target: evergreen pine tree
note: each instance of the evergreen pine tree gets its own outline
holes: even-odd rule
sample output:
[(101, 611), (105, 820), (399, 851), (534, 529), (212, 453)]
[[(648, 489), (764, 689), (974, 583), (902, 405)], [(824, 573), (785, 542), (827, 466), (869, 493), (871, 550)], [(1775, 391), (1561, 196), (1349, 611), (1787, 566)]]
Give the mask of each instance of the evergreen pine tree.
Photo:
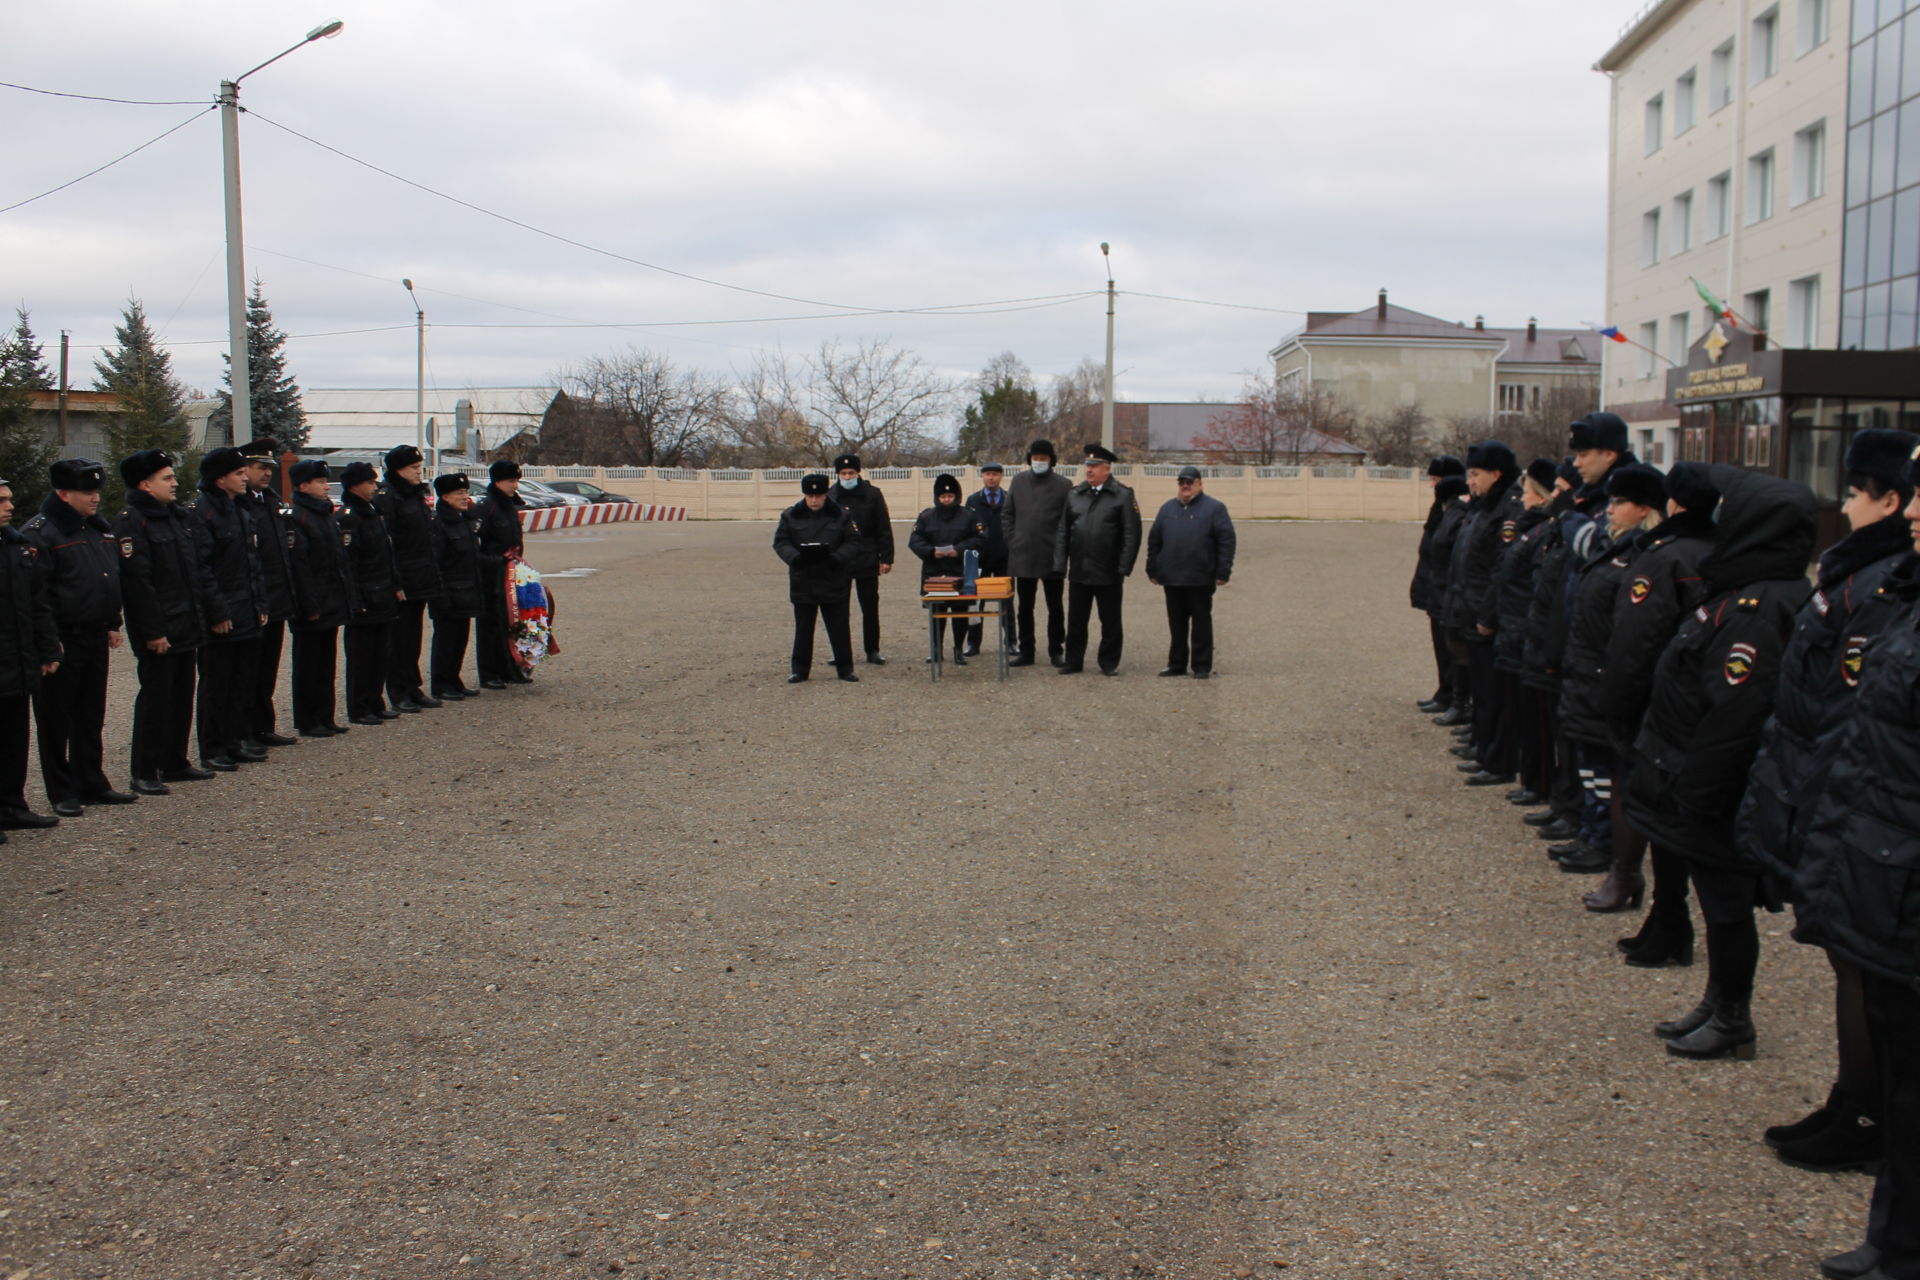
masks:
[[(262, 291), (261, 280), (255, 279), (248, 299), (247, 316), (251, 427), (253, 437), (270, 436), (285, 450), (301, 451), (307, 443), (308, 435), (298, 384), (285, 368), (284, 345), (288, 336), (273, 325), (273, 318)], [(222, 379), (228, 389), (219, 393), (220, 404), (209, 417), (209, 434), (231, 436), (232, 402), (230, 357), (223, 354), (222, 360), (229, 366)], [(247, 442), (234, 439), (236, 446)]]
[(41, 347), (31, 331), (27, 310), (19, 308), (15, 328), (0, 345), (0, 477), (10, 482), (16, 504), (15, 514), (18, 521), (32, 517), (48, 490), (48, 468), (58, 456), (58, 450), (40, 423), (32, 420), (30, 392), (53, 389)]
[(172, 373), (170, 354), (160, 348), (147, 321), (141, 301), (131, 299), (120, 326), (115, 329), (116, 345), (96, 362), (95, 389), (118, 395), (125, 411), (106, 415), (107, 487), (103, 508), (116, 511), (124, 492), (118, 484), (117, 462), (136, 451), (153, 448), (164, 449), (179, 459), (184, 457), (191, 440), (184, 412), (188, 393)]

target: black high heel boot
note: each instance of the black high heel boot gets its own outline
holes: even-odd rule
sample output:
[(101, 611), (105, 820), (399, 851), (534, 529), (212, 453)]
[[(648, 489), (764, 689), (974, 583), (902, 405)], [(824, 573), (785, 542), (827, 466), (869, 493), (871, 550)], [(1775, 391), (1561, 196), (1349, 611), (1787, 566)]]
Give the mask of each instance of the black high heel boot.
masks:
[(1690, 1034), (1707, 1023), (1711, 1018), (1718, 999), (1718, 992), (1714, 984), (1710, 981), (1700, 1001), (1693, 1009), (1675, 1018), (1657, 1023), (1653, 1031), (1662, 1039), (1670, 1041)]
[(1751, 1020), (1748, 1001), (1718, 1001), (1705, 1023), (1686, 1035), (1668, 1040), (1666, 1047), (1669, 1054), (1698, 1059), (1729, 1057), (1741, 1060), (1752, 1060), (1756, 1055), (1756, 1032)]

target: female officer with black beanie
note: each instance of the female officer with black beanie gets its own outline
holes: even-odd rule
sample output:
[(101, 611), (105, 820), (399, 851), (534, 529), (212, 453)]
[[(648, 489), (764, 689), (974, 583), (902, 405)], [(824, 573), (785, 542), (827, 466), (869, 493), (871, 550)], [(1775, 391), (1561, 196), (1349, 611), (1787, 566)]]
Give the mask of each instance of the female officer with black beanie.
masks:
[[(923, 560), (921, 583), (934, 576), (961, 576), (966, 550), (979, 550), (986, 543), (986, 531), (976, 512), (961, 503), (961, 487), (954, 475), (943, 473), (936, 477), (933, 488), (934, 505), (920, 512), (908, 541), (909, 549)], [(964, 652), (968, 618), (951, 618), (955, 665), (965, 665)], [(936, 631), (935, 648), (941, 642)]]

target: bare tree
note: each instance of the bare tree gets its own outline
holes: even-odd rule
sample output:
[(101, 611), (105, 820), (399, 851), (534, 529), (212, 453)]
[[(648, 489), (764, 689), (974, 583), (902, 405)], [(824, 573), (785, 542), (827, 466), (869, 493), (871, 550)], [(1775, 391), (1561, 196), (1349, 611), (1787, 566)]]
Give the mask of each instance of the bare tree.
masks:
[(958, 438), (958, 458), (970, 462), (1019, 457), (1037, 433), (1040, 423), (1041, 397), (1034, 386), (1031, 370), (1012, 351), (1004, 351), (990, 360), (973, 382), (974, 399), (964, 406)]
[(1086, 358), (1067, 373), (1055, 376), (1041, 407), (1041, 418), (1050, 430), (1084, 420), (1084, 410), (1102, 404), (1104, 389), (1104, 365), (1090, 358)]
[(824, 464), (840, 453), (860, 453), (870, 464), (901, 465), (948, 456), (951, 447), (934, 435), (932, 425), (946, 415), (955, 388), (913, 353), (880, 340), (848, 347), (827, 339), (807, 361), (804, 411), (818, 460)]
[(1464, 459), (1470, 446), (1495, 437), (1489, 420), (1482, 415), (1455, 415), (1447, 419), (1430, 441), (1430, 447), (1437, 453), (1451, 454)]
[(1370, 462), (1380, 466), (1403, 467), (1424, 464), (1431, 424), (1419, 403), (1409, 403), (1368, 419), (1359, 429), (1357, 442), (1366, 448)]
[(1212, 462), (1257, 465), (1298, 464), (1309, 456), (1325, 453), (1330, 439), (1349, 442), (1358, 424), (1354, 412), (1332, 392), (1299, 381), (1277, 382), (1270, 369), (1248, 373), (1240, 402), (1224, 406), (1212, 419), (1207, 430), (1195, 436), (1192, 444)]
[(804, 389), (791, 360), (781, 351), (759, 352), (744, 371), (735, 371), (736, 389), (722, 423), (721, 438), (715, 453), (716, 460), (729, 465), (759, 468), (793, 467), (815, 462), (819, 452), (803, 408)]
[(703, 462), (715, 444), (731, 392), (724, 382), (700, 370), (680, 370), (664, 355), (630, 347), (626, 352), (592, 357), (554, 377), (568, 403), (557, 408), (529, 460), (612, 466), (676, 466)]
[(1571, 422), (1598, 408), (1598, 391), (1594, 384), (1569, 380), (1549, 385), (1537, 399), (1531, 400), (1525, 413), (1517, 418), (1501, 417), (1495, 433), (1513, 447), (1523, 465), (1535, 457), (1560, 458), (1567, 453), (1568, 427)]

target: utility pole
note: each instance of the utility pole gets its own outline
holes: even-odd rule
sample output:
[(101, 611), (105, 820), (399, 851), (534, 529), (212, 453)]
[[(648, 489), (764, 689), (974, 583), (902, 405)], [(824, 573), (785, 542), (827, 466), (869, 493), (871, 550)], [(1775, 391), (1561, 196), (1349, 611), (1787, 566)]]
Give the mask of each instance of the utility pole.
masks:
[(63, 450), (69, 443), (68, 428), (69, 358), (70, 332), (63, 329), (60, 333), (59, 381), (58, 390), (58, 432), (59, 442)]
[[(417, 351), (416, 356), (416, 447), (424, 457), (428, 454), (424, 409), (424, 380), (425, 358), (424, 310), (413, 290), (413, 282), (409, 278), (402, 281), (416, 308)], [(438, 451), (436, 447), (429, 461), (431, 470), (437, 474), (438, 466)]]
[(1100, 247), (1108, 276), (1107, 295), (1106, 352), (1102, 417), (1102, 446), (1111, 452), (1115, 446), (1114, 403), (1114, 360), (1115, 284), (1111, 271), (1109, 242), (1101, 242)]

